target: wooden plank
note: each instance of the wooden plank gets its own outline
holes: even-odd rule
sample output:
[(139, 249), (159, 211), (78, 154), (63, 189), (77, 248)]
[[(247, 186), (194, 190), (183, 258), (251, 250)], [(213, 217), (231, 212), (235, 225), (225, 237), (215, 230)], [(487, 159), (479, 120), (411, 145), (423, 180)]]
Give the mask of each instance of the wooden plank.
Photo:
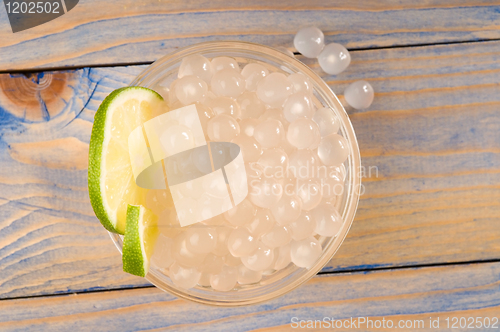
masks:
[[(423, 320), (423, 330), (430, 331), (429, 317), (440, 319), (440, 330), (446, 330), (446, 317), (481, 317), (498, 318), (500, 311), (500, 263), (423, 268), (318, 276), (285, 296), (260, 305), (234, 308), (221, 308), (199, 305), (178, 299), (155, 288), (81, 294), (0, 301), (0, 330), (5, 331), (58, 331), (81, 330), (132, 331), (144, 330), (165, 331), (209, 331), (290, 330), (293, 316), (300, 320), (322, 320), (325, 316), (340, 320), (367, 316), (372, 320), (391, 320), (395, 328), (401, 319), (406, 325), (408, 321)], [(356, 330), (380, 330), (357, 325)], [(422, 330), (409, 328), (395, 330)]]
[[(374, 104), (367, 112), (348, 109), (358, 136), (364, 166), (378, 166), (379, 173), (364, 179), (366, 191), (361, 200), (356, 220), (344, 244), (327, 267), (326, 271), (493, 259), (498, 259), (500, 177), (499, 164), (500, 125), (496, 110), (500, 100), (498, 81), (500, 41), (469, 44), (353, 52), (353, 65), (337, 77), (324, 77), (335, 91), (341, 93), (349, 82), (362, 78), (371, 81), (377, 93)], [(2, 90), (0, 98), (1, 149), (0, 162), (0, 264), (0, 297), (4, 298), (103, 288), (131, 287), (146, 284), (143, 279), (131, 277), (120, 272), (120, 257), (93, 215), (87, 198), (86, 173), (77, 158), (57, 159), (61, 152), (70, 153), (88, 143), (93, 114), (104, 97), (114, 89), (126, 85), (144, 67), (142, 66), (84, 69), (65, 72), (69, 88), (63, 91), (64, 103), (46, 102), (53, 116), (42, 116), (38, 108), (20, 109), (11, 93), (35, 91), (29, 84), (48, 82), (55, 74), (47, 72), (29, 78), (0, 75), (0, 84), (19, 87)], [(48, 158), (32, 152), (43, 149)]]
[(294, 34), (301, 26), (316, 25), (325, 32), (327, 42), (339, 42), (352, 49), (402, 45), (409, 45), (493, 39), (500, 39), (499, 24), (499, 1), (462, 0), (458, 1), (379, 1), (375, 0), (350, 2), (335, 0), (326, 4), (322, 1), (268, 1), (260, 0), (251, 2), (203, 1), (184, 1), (180, 2), (151, 0), (143, 1), (139, 4), (135, 1), (105, 1), (90, 0), (81, 2), (67, 14), (49, 23), (15, 34), (11, 32), (5, 11), (0, 11), (0, 71), (25, 70), (33, 68), (53, 68), (58, 67), (151, 62), (177, 48), (208, 40), (243, 40), (277, 46), (291, 47)]

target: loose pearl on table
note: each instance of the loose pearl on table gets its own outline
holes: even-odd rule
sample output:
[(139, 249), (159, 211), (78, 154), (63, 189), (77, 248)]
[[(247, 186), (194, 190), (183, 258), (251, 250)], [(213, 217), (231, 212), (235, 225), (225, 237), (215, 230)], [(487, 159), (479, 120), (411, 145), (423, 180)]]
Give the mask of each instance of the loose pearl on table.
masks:
[(258, 244), (257, 239), (252, 236), (246, 229), (242, 228), (237, 228), (230, 233), (228, 240), (228, 248), (232, 256), (239, 257), (250, 255), (257, 249)]
[(271, 211), (276, 220), (278, 224), (283, 226), (288, 224), (298, 218), (301, 212), (301, 206), (302, 204), (300, 199), (295, 195), (291, 195), (285, 194), (278, 203), (271, 208)]
[(192, 226), (186, 231), (187, 249), (191, 252), (197, 254), (206, 254), (210, 252), (215, 248), (217, 241), (217, 234), (215, 230), (210, 228), (204, 227), (196, 227)]
[(262, 243), (263, 243), (269, 247), (272, 248), (280, 247), (290, 242), (291, 238), (290, 233), (286, 227), (276, 224), (271, 230), (263, 235), (261, 239)]
[(288, 156), (284, 150), (279, 148), (274, 148), (272, 149), (265, 149), (264, 151), (258, 160), (258, 162), (263, 168), (264, 176), (269, 177), (274, 177), (278, 179), (282, 179), (286, 176), (288, 165), (289, 160)]
[(322, 193), (321, 195), (322, 189), (321, 182), (316, 179), (310, 179), (308, 180), (299, 180), (298, 182), (297, 195), (300, 199), (302, 203), (301, 208), (306, 211), (310, 211), (320, 204), (322, 197)]
[(280, 200), (283, 194), (283, 189), (277, 179), (264, 177), (259, 179), (251, 178), (249, 180), (249, 198), (252, 203), (257, 206), (263, 208), (270, 208)]
[(305, 92), (299, 92), (290, 96), (285, 102), (283, 108), (283, 112), (284, 116), (288, 122), (292, 122), (299, 118), (304, 117), (311, 119), (314, 114), (314, 107), (311, 98), (309, 94)]
[(277, 256), (276, 260), (274, 264), (274, 268), (275, 270), (279, 270), (283, 269), (288, 266), (291, 262), (291, 256), (290, 254), (291, 248), (290, 244), (288, 244), (276, 249), (274, 249), (278, 252), (274, 254)]
[(306, 57), (311, 58), (316, 58), (320, 53), (324, 47), (324, 36), (323, 32), (319, 29), (315, 27), (305, 27), (298, 31), (294, 38), (294, 45), (298, 52), (299, 52)]
[(272, 148), (278, 146), (282, 140), (284, 136), (284, 129), (280, 121), (273, 119), (269, 119), (262, 122), (255, 127), (254, 134), (254, 138), (259, 142), (262, 147), (267, 148)]
[(262, 234), (266, 233), (272, 229), (275, 223), (275, 220), (270, 210), (266, 209), (258, 209), (257, 213), (250, 223), (246, 225), (247, 230), (249, 231), (251, 235), (257, 238), (261, 236)]
[(343, 220), (340, 214), (333, 205), (329, 204), (322, 204), (312, 211), (312, 215), (316, 222), (315, 233), (316, 233), (322, 236), (326, 236), (331, 237), (336, 236), (341, 229), (343, 224)]
[(250, 63), (245, 66), (241, 72), (242, 76), (245, 77), (246, 83), (246, 89), (249, 91), (255, 91), (257, 87), (258, 82), (268, 75), (269, 73), (268, 69), (262, 65), (257, 63)]
[(151, 259), (152, 264), (159, 268), (168, 268), (174, 263), (174, 259), (172, 253), (172, 246), (173, 240), (167, 237), (162, 234), (161, 233), (158, 237)]
[(313, 237), (309, 237), (305, 239), (300, 241), (292, 241), (290, 255), (291, 253), (291, 261), (299, 267), (309, 268), (313, 266), (316, 261), (318, 260), (322, 253), (322, 248), (318, 240)]
[(301, 73), (295, 73), (288, 76), (289, 81), (292, 83), (294, 92), (296, 93), (301, 92), (305, 93), (312, 94), (313, 90), (312, 84), (308, 77)]
[(252, 118), (258, 119), (265, 111), (265, 107), (264, 103), (260, 100), (254, 92), (245, 92), (237, 98), (239, 104), (241, 109), (241, 119)]
[(330, 134), (336, 134), (338, 131), (340, 126), (340, 122), (334, 113), (330, 108), (325, 107), (319, 109), (314, 113), (313, 120), (318, 124), (320, 131), (322, 137), (326, 136)]
[(167, 128), (161, 133), (160, 137), (160, 141), (165, 152), (169, 156), (173, 155), (177, 153), (191, 149), (195, 147), (194, 137), (191, 131), (188, 127), (181, 125), (174, 125)]
[(229, 291), (233, 289), (236, 285), (238, 276), (238, 268), (229, 266), (224, 266), (221, 272), (217, 274), (211, 275), (210, 282), (211, 286), (214, 290), (221, 291)]
[(351, 59), (350, 55), (348, 51), (343, 45), (336, 43), (332, 43), (327, 45), (326, 45), (318, 57), (318, 61), (321, 68), (327, 73), (331, 75), (336, 75), (342, 72), (349, 66)]
[(192, 252), (187, 249), (187, 238), (186, 233), (181, 233), (175, 237), (173, 241), (172, 248), (173, 256), (175, 260), (184, 266), (195, 267), (199, 266), (204, 260), (207, 254), (196, 254)]
[(262, 272), (260, 271), (253, 271), (249, 269), (243, 265), (238, 266), (238, 283), (242, 285), (252, 284), (257, 283), (262, 279)]
[(299, 179), (306, 179), (314, 176), (318, 172), (318, 168), (319, 164), (316, 156), (314, 152), (306, 149), (294, 151), (290, 156), (289, 161), (289, 168), (288, 173)]
[(211, 108), (215, 115), (224, 114), (230, 115), (236, 119), (241, 117), (241, 110), (239, 104), (231, 98), (222, 96), (220, 97), (216, 97), (212, 99), (205, 101), (206, 105)]
[(202, 263), (198, 268), (199, 272), (210, 274), (214, 274), (218, 273), (223, 270), (222, 269), (224, 265), (224, 262), (222, 257), (209, 253), (206, 257)]
[(194, 287), (198, 282), (200, 278), (201, 274), (196, 268), (192, 267), (187, 267), (181, 266), (177, 261), (170, 266), (169, 271), (169, 275), (173, 283), (177, 286), (181, 288), (188, 289)]
[(351, 84), (345, 89), (344, 93), (344, 97), (348, 104), (354, 108), (359, 110), (368, 108), (373, 101), (374, 97), (374, 91), (372, 86), (368, 82), (361, 80), (362, 81), (357, 81)]
[(256, 212), (256, 207), (247, 199), (242, 200), (238, 205), (227, 211), (224, 214), (225, 219), (234, 226), (242, 226), (246, 224), (252, 220)]
[(229, 115), (225, 114), (220, 114), (210, 119), (207, 125), (207, 133), (209, 137), (212, 141), (225, 142), (229, 142), (237, 136), (240, 132), (240, 128), (238, 122), (234, 118)]
[(262, 154), (262, 149), (260, 145), (253, 137), (249, 137), (245, 135), (239, 135), (230, 142), (237, 144), (240, 147), (243, 159), (245, 163), (255, 162), (259, 159)]
[(292, 92), (293, 87), (292, 83), (288, 80), (287, 76), (281, 73), (271, 73), (260, 81), (257, 86), (256, 93), (260, 100), (272, 107), (281, 107), (285, 101)]
[(287, 139), (289, 143), (299, 149), (304, 149), (308, 148), (315, 143), (318, 139), (320, 135), (318, 126), (315, 122), (310, 119), (304, 118), (298, 118), (291, 123), (288, 128), (287, 135)]
[(243, 257), (241, 259), (244, 266), (253, 271), (262, 271), (267, 269), (271, 267), (271, 265), (274, 261), (274, 250), (262, 243), (259, 243), (257, 250), (251, 255)]
[(334, 165), (336, 166), (342, 164), (347, 158), (349, 154), (349, 146), (347, 140), (343, 137), (337, 134), (330, 134), (330, 135), (323, 137), (318, 147), (318, 155), (321, 161), (327, 166)]
[(232, 69), (238, 71), (236, 72), (240, 72), (240, 68), (236, 60), (232, 58), (228, 57), (216, 57), (212, 59), (211, 63), (214, 70), (216, 72), (226, 69)]
[(236, 98), (244, 92), (246, 83), (244, 77), (240, 73), (233, 69), (223, 69), (213, 74), (211, 81), (211, 89), (214, 94), (218, 96), (224, 96)]
[(181, 78), (185, 76), (193, 75), (198, 77), (205, 81), (206, 83), (210, 83), (210, 80), (214, 72), (212, 65), (209, 59), (199, 54), (195, 54), (183, 58), (183, 59), (179, 68), (178, 77)]
[(298, 219), (294, 221), (287, 226), (291, 234), (292, 239), (296, 241), (302, 240), (313, 235), (315, 230), (316, 224), (315, 220), (312, 215), (310, 211), (302, 211), (302, 212)]
[(184, 105), (188, 105), (194, 103), (203, 99), (208, 90), (207, 83), (200, 78), (192, 75), (188, 76), (185, 76), (177, 80), (177, 82), (175, 85), (175, 92), (176, 96), (180, 102)]
[(228, 254), (229, 252), (228, 248), (227, 243), (228, 238), (233, 229), (229, 227), (221, 226), (216, 228), (217, 234), (217, 243), (215, 249), (211, 252), (218, 256), (224, 256)]

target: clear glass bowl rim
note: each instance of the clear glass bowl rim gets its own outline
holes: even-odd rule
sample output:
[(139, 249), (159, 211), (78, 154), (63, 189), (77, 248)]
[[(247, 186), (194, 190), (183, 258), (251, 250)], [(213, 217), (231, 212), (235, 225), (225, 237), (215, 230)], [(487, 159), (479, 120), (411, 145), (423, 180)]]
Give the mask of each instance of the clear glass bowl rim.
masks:
[[(293, 290), (313, 277), (332, 259), (344, 240), (353, 222), (359, 200), (361, 185), (361, 178), (360, 169), (361, 165), (359, 148), (353, 127), (344, 108), (335, 94), (324, 81), (305, 64), (274, 48), (260, 44), (238, 41), (210, 41), (194, 44), (177, 50), (160, 58), (149, 66), (131, 82), (129, 86), (140, 86), (157, 75), (165, 68), (181, 62), (184, 57), (194, 54), (215, 52), (239, 54), (243, 58), (245, 54), (259, 56), (287, 64), (288, 68), (292, 67), (295, 72), (302, 72), (311, 80), (316, 93), (320, 94), (327, 106), (336, 110), (336, 115), (340, 118), (342, 135), (347, 139), (350, 148), (347, 184), (349, 184), (348, 193), (341, 214), (344, 220), (344, 224), (338, 235), (330, 240), (324, 249), (322, 255), (315, 265), (308, 269), (302, 269), (304, 272), (283, 286), (263, 295), (249, 298), (235, 298), (223, 300), (197, 296), (190, 294), (184, 289), (169, 286), (154, 274), (149, 273), (146, 277), (153, 285), (180, 298), (203, 304), (232, 307), (236, 306), (251, 305), (267, 301), (281, 296)], [(119, 235), (109, 232), (111, 238), (120, 252), (122, 252), (122, 240)]]

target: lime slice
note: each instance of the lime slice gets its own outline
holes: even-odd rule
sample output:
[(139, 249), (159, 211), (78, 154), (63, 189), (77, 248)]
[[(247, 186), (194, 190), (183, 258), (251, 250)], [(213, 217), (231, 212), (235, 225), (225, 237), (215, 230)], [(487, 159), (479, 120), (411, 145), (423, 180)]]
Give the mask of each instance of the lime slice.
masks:
[(138, 205), (144, 205), (147, 190), (137, 186), (133, 177), (128, 148), (128, 138), (131, 131), (158, 114), (158, 110), (165, 110), (162, 96), (152, 90), (141, 87), (127, 87), (113, 91), (103, 102), (96, 113), (92, 131), (89, 149), (89, 162), (88, 177), (89, 195), (94, 212), (103, 225), (108, 231), (124, 234), (127, 209), (127, 204)]
[(122, 259), (124, 271), (137, 276), (145, 277), (149, 269), (149, 263), (156, 240), (158, 236), (157, 217), (149, 210), (141, 206), (128, 205), (126, 217), (126, 229), (123, 244), (123, 252)]

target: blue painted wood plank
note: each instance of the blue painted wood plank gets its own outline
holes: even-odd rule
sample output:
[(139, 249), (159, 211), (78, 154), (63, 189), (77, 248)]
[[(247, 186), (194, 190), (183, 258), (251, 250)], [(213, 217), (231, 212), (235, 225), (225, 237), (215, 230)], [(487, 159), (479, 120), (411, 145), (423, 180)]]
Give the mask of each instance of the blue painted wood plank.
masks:
[(325, 32), (327, 42), (339, 42), (352, 49), (361, 48), (499, 39), (500, 35), (498, 27), (500, 7), (498, 1), (465, 0), (448, 2), (438, 1), (415, 2), (411, 1), (379, 1), (347, 2), (338, 0), (326, 4), (321, 1), (268, 2), (263, 0), (245, 4), (241, 3), (235, 4), (222, 1), (204, 2), (188, 1), (174, 4), (150, 0), (141, 2), (139, 7), (135, 1), (81, 1), (71, 12), (51, 22), (14, 35), (10, 30), (5, 12), (0, 10), (0, 71), (40, 68), (150, 62), (177, 48), (208, 40), (241, 40), (291, 48), (294, 34), (301, 26), (316, 25)]
[[(451, 45), (352, 52), (353, 65), (336, 77), (322, 76), (339, 95), (348, 83), (363, 78), (371, 82), (377, 92), (374, 104), (367, 111), (357, 111), (347, 108), (358, 136), (364, 166), (377, 166), (378, 172), (364, 179), (365, 189), (355, 221), (347, 239), (324, 271), (333, 271), (479, 260), (498, 259), (500, 176), (500, 135), (497, 109), (500, 102), (500, 87), (494, 83), (499, 70), (500, 41)], [(138, 286), (145, 285), (145, 280), (121, 273), (121, 260), (107, 235), (93, 215), (87, 196), (86, 153), (93, 116), (103, 98), (114, 89), (128, 84), (145, 66), (97, 68), (41, 73), (29, 77), (0, 75), (0, 204), (0, 283), (0, 298)], [(44, 94), (49, 117), (43, 116), (38, 104), (19, 103), (19, 98), (31, 101), (33, 88), (45, 83)], [(65, 102), (49, 97), (56, 90)]]
[[(4, 301), (0, 302), (0, 330), (5, 331), (60, 331), (77, 330), (136, 331), (140, 330), (169, 331), (251, 331), (292, 330), (292, 323), (302, 320), (322, 320), (326, 317), (340, 320), (368, 316), (372, 321), (379, 320), (391, 321), (396, 330), (446, 330), (446, 317), (489, 317), (491, 321), (500, 314), (500, 263), (453, 266), (420, 268), (386, 271), (324, 275), (317, 277), (285, 296), (260, 305), (232, 308), (222, 308), (199, 305), (180, 300), (155, 288), (35, 298)], [(422, 324), (419, 328), (397, 329), (399, 322), (405, 323), (409, 320), (414, 324)], [(440, 320), (440, 329), (431, 329), (429, 317)], [(377, 330), (357, 324), (355, 330)], [(329, 331), (327, 325), (322, 326)]]

